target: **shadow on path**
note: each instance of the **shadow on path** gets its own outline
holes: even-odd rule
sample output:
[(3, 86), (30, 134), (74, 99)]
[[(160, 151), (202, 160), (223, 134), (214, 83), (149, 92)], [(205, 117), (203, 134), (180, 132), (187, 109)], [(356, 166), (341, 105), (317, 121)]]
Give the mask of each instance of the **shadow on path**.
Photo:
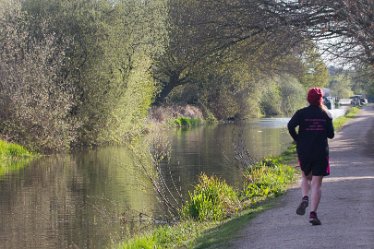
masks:
[(266, 249), (279, 248), (296, 249), (319, 248), (354, 249), (358, 248), (367, 249), (374, 249), (374, 113), (374, 109), (371, 105), (363, 109), (357, 117), (345, 126), (330, 143), (330, 154), (332, 169), (331, 176), (325, 178), (322, 188), (322, 197), (318, 212), (323, 226), (311, 226), (308, 222), (308, 216), (299, 216), (294, 213), (301, 196), (299, 189), (291, 189), (283, 196), (275, 200), (275, 207), (260, 214), (246, 225), (228, 241), (221, 242), (208, 248), (236, 248)]

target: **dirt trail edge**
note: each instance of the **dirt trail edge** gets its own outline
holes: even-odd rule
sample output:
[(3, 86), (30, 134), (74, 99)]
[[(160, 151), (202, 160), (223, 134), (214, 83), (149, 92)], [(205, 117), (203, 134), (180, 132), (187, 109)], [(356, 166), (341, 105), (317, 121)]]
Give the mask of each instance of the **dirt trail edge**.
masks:
[[(235, 237), (223, 247), (230, 248), (273, 249), (277, 248), (298, 249), (317, 248), (356, 249), (361, 248), (374, 249), (374, 106), (366, 106), (357, 117), (346, 125), (330, 142), (331, 175), (325, 178), (322, 187), (322, 198), (318, 211), (318, 215), (322, 222), (322, 226), (313, 226), (308, 223), (309, 208), (304, 216), (295, 215), (295, 210), (301, 197), (299, 189), (290, 189), (285, 195), (278, 199), (274, 208), (259, 215), (255, 218)], [(222, 248), (222, 245), (218, 245), (214, 248)]]

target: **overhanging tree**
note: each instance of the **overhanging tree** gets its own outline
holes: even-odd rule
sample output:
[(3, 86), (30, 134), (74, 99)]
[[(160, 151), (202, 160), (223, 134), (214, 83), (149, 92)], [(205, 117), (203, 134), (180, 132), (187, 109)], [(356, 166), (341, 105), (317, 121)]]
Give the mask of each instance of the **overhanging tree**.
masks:
[(252, 54), (252, 63), (270, 73), (274, 61), (280, 57), (288, 55), (296, 46), (304, 41), (298, 30), (289, 30), (289, 27), (271, 25), (275, 16), (267, 11), (262, 1), (193, 1), (170, 1), (169, 14), (170, 29), (169, 36), (170, 41), (165, 56), (159, 59), (159, 63), (155, 68), (155, 77), (160, 81), (160, 91), (155, 101), (156, 105), (162, 103), (172, 90), (177, 86), (194, 83), (191, 76), (192, 73), (202, 67), (204, 68), (207, 64), (211, 65), (218, 58), (225, 54), (227, 50), (237, 50), (236, 56), (248, 58)]

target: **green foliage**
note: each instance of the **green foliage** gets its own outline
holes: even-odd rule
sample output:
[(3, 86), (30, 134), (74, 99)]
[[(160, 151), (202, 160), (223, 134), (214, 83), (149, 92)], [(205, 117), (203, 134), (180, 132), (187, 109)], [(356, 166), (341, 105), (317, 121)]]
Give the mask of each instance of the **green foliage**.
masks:
[(304, 87), (295, 77), (287, 74), (285, 74), (280, 76), (265, 80), (260, 94), (261, 98), (260, 104), (262, 112), (264, 116), (278, 116), (282, 115), (288, 116), (295, 112), (298, 109), (305, 105), (306, 100), (305, 96), (306, 92)]
[(330, 88), (333, 90), (334, 94), (340, 98), (347, 98), (355, 94), (364, 94), (369, 98), (373, 98), (374, 94), (374, 72), (373, 68), (368, 65), (355, 65), (355, 69), (346, 69), (331, 67), (329, 69), (331, 72)]
[(329, 88), (331, 89), (332, 93), (332, 95), (338, 97), (339, 99), (344, 98), (348, 98), (353, 95), (352, 86), (351, 80), (349, 78), (347, 74), (340, 74), (331, 76), (329, 84)]
[(183, 207), (181, 211), (182, 217), (188, 218), (192, 218), (200, 221), (213, 220), (218, 221), (226, 218), (231, 216), (237, 212), (241, 209), (241, 205), (238, 198), (237, 193), (228, 185), (223, 181), (218, 179), (217, 177), (209, 177), (203, 173), (199, 178), (199, 183), (195, 186), (194, 190), (190, 195), (190, 199)]
[(206, 230), (214, 225), (213, 223), (207, 223), (187, 221), (171, 226), (161, 226), (155, 229), (153, 232), (136, 237), (124, 243), (121, 244), (116, 248), (121, 249), (146, 249), (150, 248), (154, 249), (175, 248), (190, 248), (194, 239), (195, 239), (199, 236)]
[(281, 107), (280, 108), (283, 115), (289, 116), (296, 112), (296, 110), (300, 109), (301, 107), (305, 106), (306, 100), (306, 91), (302, 84), (295, 78), (297, 77), (293, 77), (289, 75), (283, 75), (278, 81), (279, 83), (281, 103)]
[(114, 2), (105, 0), (91, 1), (28, 0), (21, 2), (22, 11), (2, 16), (0, 41), (1, 48), (1, 69), (12, 73), (1, 73), (0, 98), (2, 109), (0, 125), (0, 132), (8, 136), (13, 141), (21, 142), (31, 148), (48, 152), (67, 149), (72, 145), (94, 145), (108, 143), (118, 143), (139, 134), (156, 90), (151, 68), (156, 58), (163, 53), (167, 38), (167, 1), (161, 0), (152, 1), (147, 4), (134, 0), (118, 1)]
[[(153, 1), (148, 6), (136, 1), (128, 0), (113, 4), (108, 1), (82, 1), (76, 10), (77, 6), (66, 4), (56, 14), (60, 17), (62, 22), (54, 25), (67, 24), (62, 29), (75, 40), (77, 36), (83, 41), (72, 44), (69, 69), (74, 76), (77, 91), (75, 94), (77, 101), (75, 108), (75, 115), (82, 123), (78, 130), (77, 144), (85, 145), (122, 142), (126, 138), (130, 138), (142, 130), (141, 125), (152, 100), (155, 89), (153, 78), (150, 76), (153, 58), (162, 51), (164, 39), (163, 23), (166, 17), (161, 15), (164, 7), (162, 1)], [(78, 24), (73, 30), (69, 28), (71, 18), (76, 22), (70, 25)], [(78, 67), (80, 71), (71, 71), (71, 67)]]
[(369, 65), (358, 65), (356, 69), (354, 71), (352, 77), (352, 87), (354, 92), (357, 93), (366, 94), (371, 101), (373, 101), (374, 99), (374, 67), (373, 67)]
[(310, 42), (310, 43), (305, 49), (302, 60), (303, 68), (303, 72), (300, 78), (300, 82), (305, 88), (318, 87), (324, 87), (328, 84), (328, 80), (329, 74), (326, 66), (321, 57), (321, 56), (317, 50), (316, 46)]
[(156, 249), (161, 248), (156, 245), (156, 241), (154, 236), (143, 236), (145, 237), (140, 237), (129, 241), (123, 244), (122, 244), (117, 248), (122, 249)]
[[(221, 180), (216, 177), (209, 177), (203, 174), (199, 177), (199, 182), (195, 187), (194, 191), (190, 194), (190, 199), (181, 209), (181, 214), (184, 219), (176, 225), (170, 226), (161, 226), (155, 229), (153, 232), (138, 236), (122, 244), (117, 248), (123, 249), (158, 248), (192, 248), (198, 241), (202, 241), (208, 233), (205, 232), (209, 229), (222, 225), (222, 219), (226, 223), (227, 219), (245, 208), (252, 207), (245, 213), (252, 212), (259, 209), (253, 209), (253, 204), (270, 196), (276, 196), (283, 192), (286, 188), (294, 179), (295, 169), (281, 164), (282, 157), (266, 158), (260, 162), (253, 168), (244, 173), (245, 179), (244, 188), (240, 191), (236, 191)], [(238, 200), (239, 195), (242, 201)]]
[(333, 96), (337, 96), (339, 98), (347, 98), (355, 94), (364, 94), (367, 98), (372, 100), (374, 95), (374, 72), (373, 68), (366, 64), (364, 65), (357, 65), (352, 69), (346, 69), (331, 67), (329, 68), (331, 76), (329, 86), (333, 92)]
[(22, 146), (18, 145), (19, 144), (9, 143), (5, 141), (1, 140), (0, 141), (0, 177), (5, 174), (11, 172), (16, 171), (23, 168), (32, 160), (35, 155)]
[(268, 159), (261, 162), (257, 165), (247, 170), (244, 174), (245, 180), (243, 189), (241, 193), (241, 199), (248, 205), (254, 204), (260, 200), (262, 200), (270, 195), (274, 195), (276, 196), (283, 192), (286, 188), (294, 179), (294, 169), (288, 166), (283, 165), (278, 163), (277, 159)]
[(280, 91), (278, 84), (275, 83), (270, 81), (266, 86), (262, 94), (262, 98), (260, 103), (263, 113), (267, 116), (276, 116), (281, 114), (281, 103), (282, 101)]
[(179, 127), (192, 127), (200, 125), (203, 122), (199, 119), (193, 118), (180, 117), (176, 119), (175, 118), (174, 123)]
[(4, 157), (8, 158), (15, 157), (27, 157), (32, 155), (33, 154), (24, 147), (20, 145), (12, 143), (9, 143), (2, 140), (0, 140), (0, 158), (4, 158)]
[(122, 94), (114, 97), (115, 103), (112, 107), (108, 109), (108, 114), (103, 125), (99, 130), (98, 138), (97, 139), (99, 143), (112, 142), (121, 143), (125, 138), (128, 140), (141, 132), (145, 123), (144, 121), (148, 113), (148, 110), (151, 104), (154, 92), (155, 92), (155, 87), (153, 79), (148, 70), (152, 59), (143, 54), (139, 54), (134, 62), (133, 69), (129, 75), (126, 89), (124, 89)]
[(283, 164), (288, 164), (292, 161), (295, 160), (296, 150), (296, 145), (297, 144), (293, 143), (287, 148), (287, 150), (282, 153), (279, 157), (279, 161)]
[(221, 69), (222, 65), (215, 68), (210, 66), (206, 72), (198, 72), (196, 76), (196, 80), (201, 82), (199, 90), (194, 94), (198, 94), (197, 98), (213, 113), (216, 118), (220, 120), (224, 120), (230, 117), (237, 116), (240, 111), (240, 99), (233, 90), (235, 88), (239, 86), (235, 86), (236, 82), (233, 77), (230, 70), (225, 71)]
[(237, 55), (230, 52), (223, 52), (212, 58), (199, 68), (195, 70), (191, 73), (191, 77), (198, 87), (195, 91), (195, 98), (199, 99), (199, 104), (208, 110), (204, 113), (211, 113), (219, 120), (225, 120), (229, 118), (234, 118), (257, 117), (261, 115), (260, 102), (263, 88), (261, 85), (265, 80), (265, 76), (261, 74), (256, 66), (242, 58), (236, 58)]
[(65, 40), (58, 40), (54, 35), (47, 32), (48, 26), (45, 20), (40, 20), (39, 34), (35, 34), (29, 27), (33, 24), (31, 18), (25, 13), (14, 11), (4, 16), (0, 23), (0, 107), (0, 132), (10, 140), (24, 145), (31, 149), (47, 151), (55, 149), (67, 149), (74, 138), (73, 126), (75, 125), (69, 111), (73, 103), (72, 89), (68, 80), (64, 80), (60, 70), (63, 65)]

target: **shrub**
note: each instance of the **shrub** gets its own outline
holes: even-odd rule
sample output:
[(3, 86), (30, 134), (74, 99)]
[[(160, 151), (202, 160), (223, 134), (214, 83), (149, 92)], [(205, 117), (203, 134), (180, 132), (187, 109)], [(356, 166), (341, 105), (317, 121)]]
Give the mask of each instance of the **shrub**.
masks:
[(298, 80), (292, 76), (284, 75), (284, 76), (279, 79), (278, 79), (280, 90), (281, 103), (281, 107), (282, 113), (288, 116), (292, 115), (295, 111), (302, 107), (306, 104), (306, 92), (304, 88)]
[(33, 154), (25, 149), (24, 147), (16, 144), (6, 142), (2, 140), (0, 140), (0, 177), (5, 174), (24, 168), (32, 159), (33, 161)]
[(52, 34), (47, 32), (47, 20), (41, 22), (40, 33), (37, 37), (27, 29), (31, 22), (26, 15), (16, 11), (3, 17), (0, 21), (0, 94), (0, 133), (13, 141), (25, 145), (29, 148), (47, 151), (54, 149), (66, 149), (74, 138), (72, 130), (74, 123), (69, 117), (72, 104), (72, 87), (62, 74), (60, 70), (63, 65), (64, 51), (64, 40), (59, 40)]
[(223, 223), (217, 222), (243, 209), (246, 205), (240, 202), (238, 196), (242, 198), (245, 204), (252, 204), (265, 199), (267, 196), (276, 195), (282, 192), (292, 180), (295, 172), (293, 168), (281, 164), (282, 158), (271, 158), (265, 159), (244, 172), (245, 180), (244, 188), (239, 194), (231, 187), (221, 180), (216, 177), (209, 177), (204, 174), (200, 175), (199, 181), (194, 190), (190, 195), (190, 199), (181, 209), (181, 216), (186, 219), (173, 226), (162, 226), (158, 227), (151, 233), (140, 235), (120, 245), (119, 249), (152, 248), (192, 248), (195, 242), (194, 240), (200, 236), (206, 231)]
[(187, 218), (192, 218), (196, 220), (204, 221), (209, 220), (213, 220), (217, 221), (229, 217), (235, 213), (240, 209), (241, 205), (239, 200), (237, 194), (232, 187), (227, 184), (226, 182), (221, 180), (216, 177), (209, 177), (203, 173), (199, 178), (199, 183), (195, 186), (194, 190), (190, 195), (190, 200), (183, 206), (181, 211), (182, 217)]
[(283, 192), (285, 188), (289, 183), (293, 181), (294, 177), (294, 169), (288, 166), (283, 165), (278, 163), (274, 160), (269, 160), (261, 162), (254, 167), (247, 170), (244, 174), (245, 178), (244, 185), (241, 195), (241, 199), (252, 204), (269, 196), (270, 195), (278, 195)]
[(262, 94), (261, 103), (260, 101), (261, 108), (265, 116), (273, 116), (280, 115), (281, 113), (281, 101), (282, 101), (279, 87), (277, 83), (269, 80), (269, 82), (267, 82), (266, 86)]
[(201, 120), (200, 119), (190, 118), (182, 117), (178, 117), (180, 118), (175, 119), (174, 123), (179, 127), (191, 127), (199, 125), (201, 122)]
[(16, 144), (10, 143), (8, 143), (2, 140), (0, 140), (0, 158), (9, 157), (18, 157), (29, 156), (32, 154), (28, 151), (22, 146)]

